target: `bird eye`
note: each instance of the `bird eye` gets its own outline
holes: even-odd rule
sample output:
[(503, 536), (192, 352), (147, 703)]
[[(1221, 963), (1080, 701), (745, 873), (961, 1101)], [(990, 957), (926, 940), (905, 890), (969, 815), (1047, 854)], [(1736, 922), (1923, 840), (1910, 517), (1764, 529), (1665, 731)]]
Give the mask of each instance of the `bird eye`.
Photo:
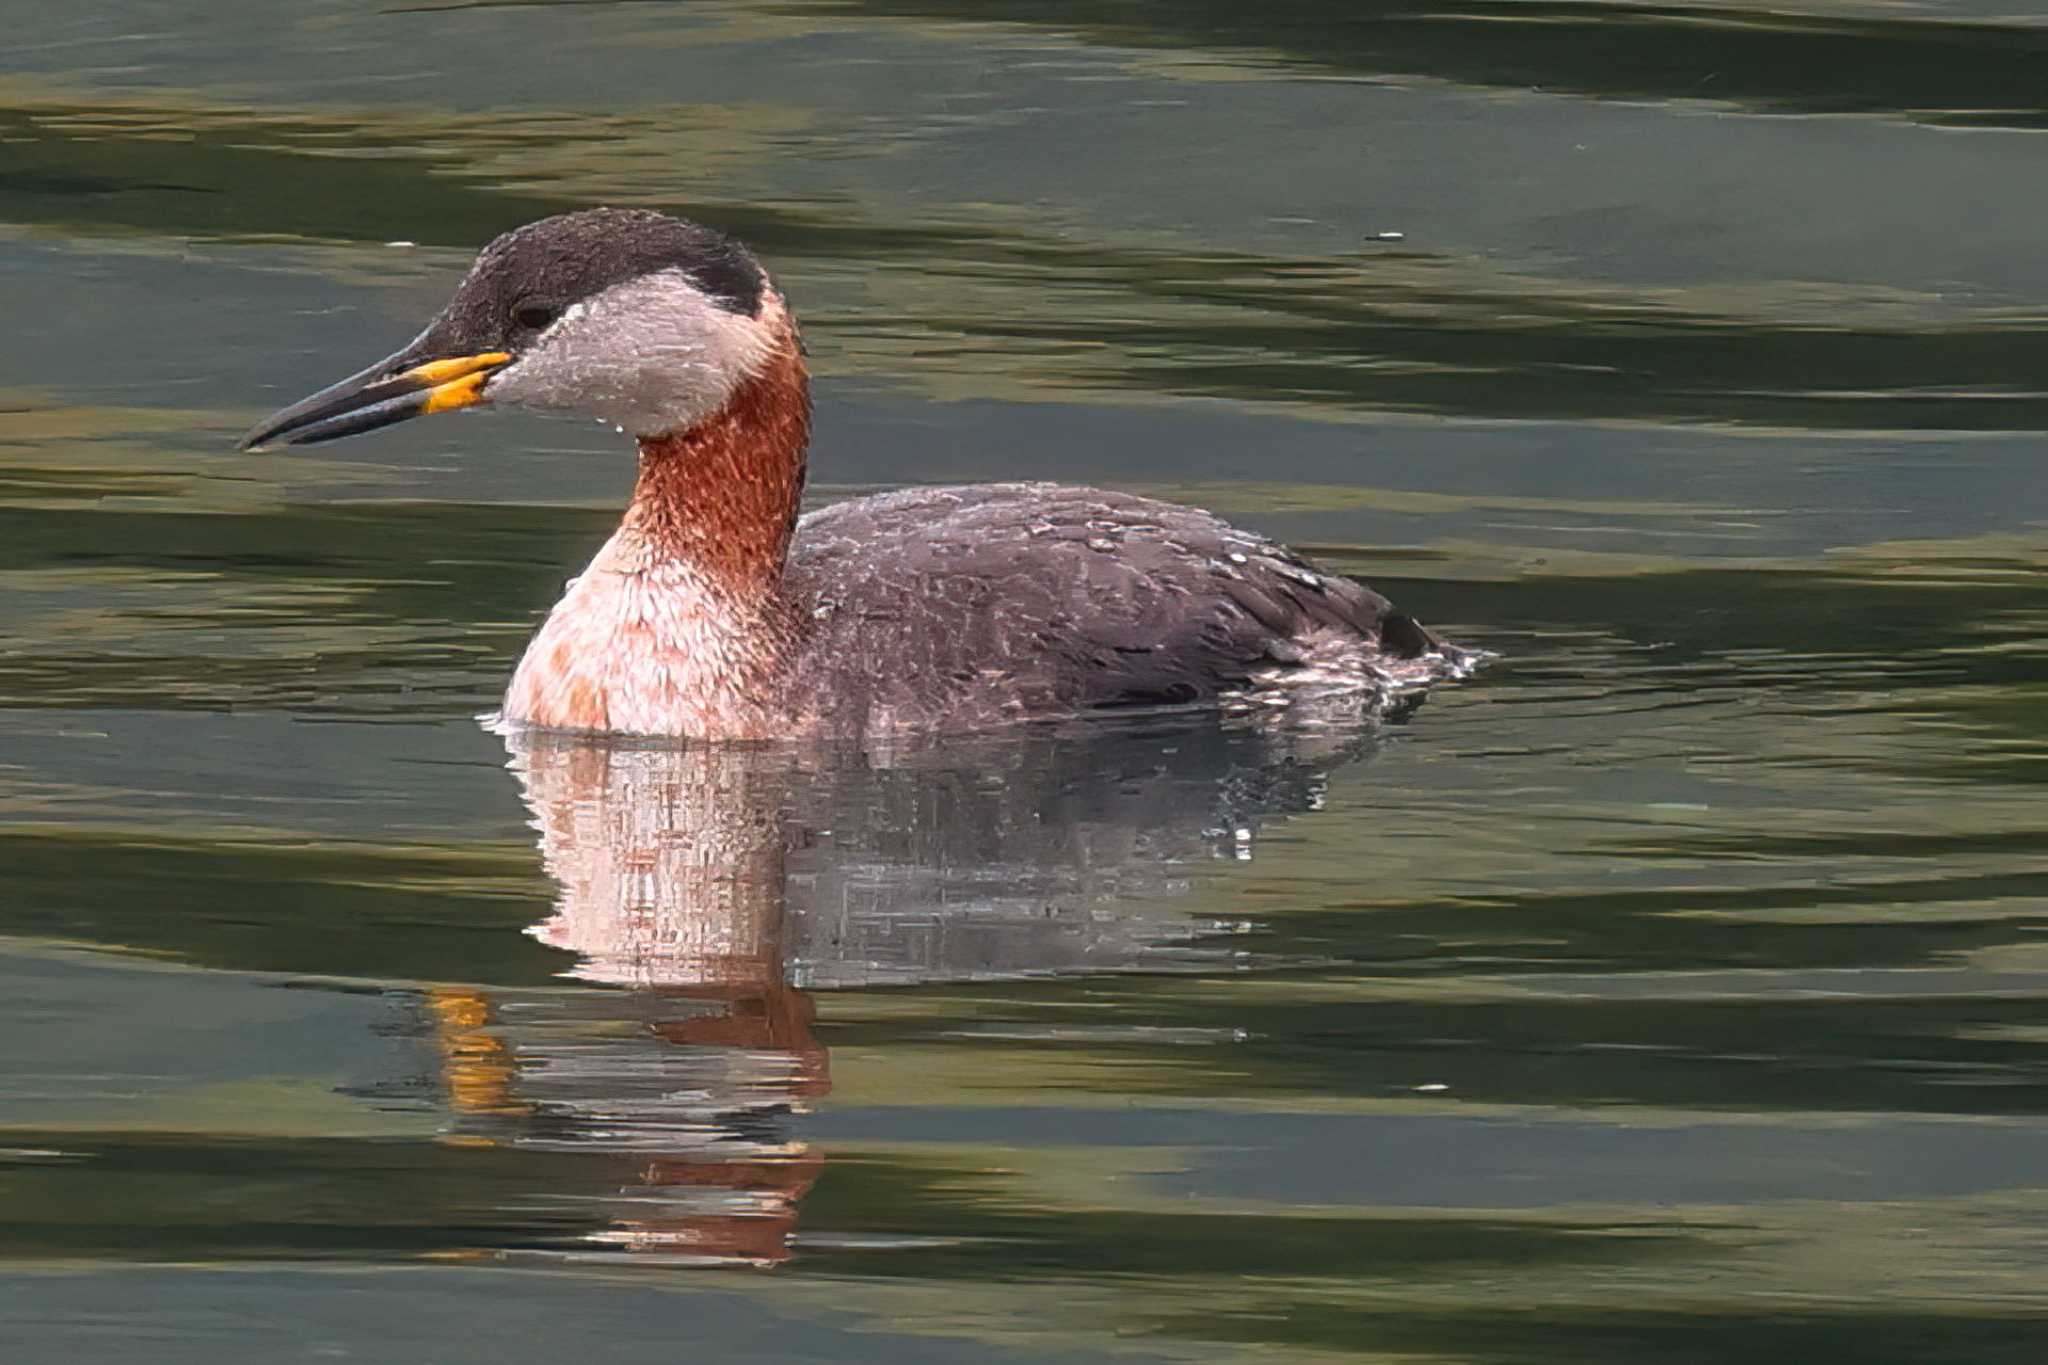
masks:
[(529, 304), (520, 306), (514, 313), (514, 319), (519, 328), (535, 331), (543, 330), (559, 317), (560, 309), (546, 304)]

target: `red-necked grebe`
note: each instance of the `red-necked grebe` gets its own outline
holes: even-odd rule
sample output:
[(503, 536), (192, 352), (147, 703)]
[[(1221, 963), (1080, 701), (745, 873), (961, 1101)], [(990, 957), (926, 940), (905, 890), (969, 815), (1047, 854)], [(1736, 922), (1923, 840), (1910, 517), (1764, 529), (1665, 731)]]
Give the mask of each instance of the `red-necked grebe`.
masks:
[(808, 379), (797, 327), (782, 295), (745, 247), (716, 231), (652, 211), (600, 209), (553, 216), (501, 236), (486, 247), (440, 317), (399, 353), (262, 421), (242, 444), (321, 442), (426, 414), (491, 403), (593, 415), (638, 437), (639, 478), (620, 527), (557, 605), (528, 647), (503, 700), (506, 723), (577, 731), (738, 739), (964, 729), (1099, 710), (1351, 690), (1364, 700), (1460, 670), (1464, 657), (1370, 590), (1198, 509), (1098, 489), (1029, 483), (923, 488), (847, 501), (798, 517), (810, 427)]

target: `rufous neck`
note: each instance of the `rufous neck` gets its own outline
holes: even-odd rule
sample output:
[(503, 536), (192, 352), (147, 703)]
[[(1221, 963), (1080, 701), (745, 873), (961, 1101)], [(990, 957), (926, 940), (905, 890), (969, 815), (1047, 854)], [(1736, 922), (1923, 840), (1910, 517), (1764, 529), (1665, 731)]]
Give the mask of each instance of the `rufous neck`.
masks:
[(622, 528), (641, 539), (652, 558), (685, 563), (699, 572), (710, 585), (742, 601), (771, 598), (778, 589), (798, 514), (805, 477), (810, 418), (807, 372), (793, 337), (759, 372), (742, 383), (720, 411), (688, 431), (639, 438), (639, 474)]

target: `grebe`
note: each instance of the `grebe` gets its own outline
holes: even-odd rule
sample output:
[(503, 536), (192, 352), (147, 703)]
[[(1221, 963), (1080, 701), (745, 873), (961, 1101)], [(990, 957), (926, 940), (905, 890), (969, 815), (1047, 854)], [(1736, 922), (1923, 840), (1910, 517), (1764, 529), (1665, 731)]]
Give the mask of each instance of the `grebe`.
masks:
[(1032, 482), (923, 488), (845, 501), (799, 518), (810, 426), (809, 382), (797, 325), (782, 295), (746, 247), (717, 231), (650, 210), (598, 209), (553, 216), (497, 237), (482, 252), (442, 314), (398, 353), (265, 419), (241, 443), (317, 443), (428, 414), (492, 403), (592, 415), (637, 437), (639, 475), (620, 527), (568, 589), (527, 648), (502, 703), (505, 723), (549, 729), (712, 739), (852, 737), (971, 728), (1106, 709), (1271, 698), (1342, 689), (1371, 704), (1391, 691), (1462, 671), (1466, 657), (1369, 590), (1199, 509), (1103, 490)]

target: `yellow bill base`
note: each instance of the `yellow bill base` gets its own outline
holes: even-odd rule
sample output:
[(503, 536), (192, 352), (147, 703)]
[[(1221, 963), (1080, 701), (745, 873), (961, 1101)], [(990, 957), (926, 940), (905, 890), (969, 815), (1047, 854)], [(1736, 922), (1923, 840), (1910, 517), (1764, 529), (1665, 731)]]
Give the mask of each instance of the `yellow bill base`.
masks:
[(483, 384), (488, 377), (488, 371), (476, 371), (459, 378), (438, 384), (430, 391), (422, 410), (424, 414), (431, 415), (454, 410), (477, 404), (481, 401)]
[(502, 366), (512, 358), (510, 353), (499, 351), (427, 362), (404, 372), (400, 377), (417, 383), (424, 387), (438, 386)]

